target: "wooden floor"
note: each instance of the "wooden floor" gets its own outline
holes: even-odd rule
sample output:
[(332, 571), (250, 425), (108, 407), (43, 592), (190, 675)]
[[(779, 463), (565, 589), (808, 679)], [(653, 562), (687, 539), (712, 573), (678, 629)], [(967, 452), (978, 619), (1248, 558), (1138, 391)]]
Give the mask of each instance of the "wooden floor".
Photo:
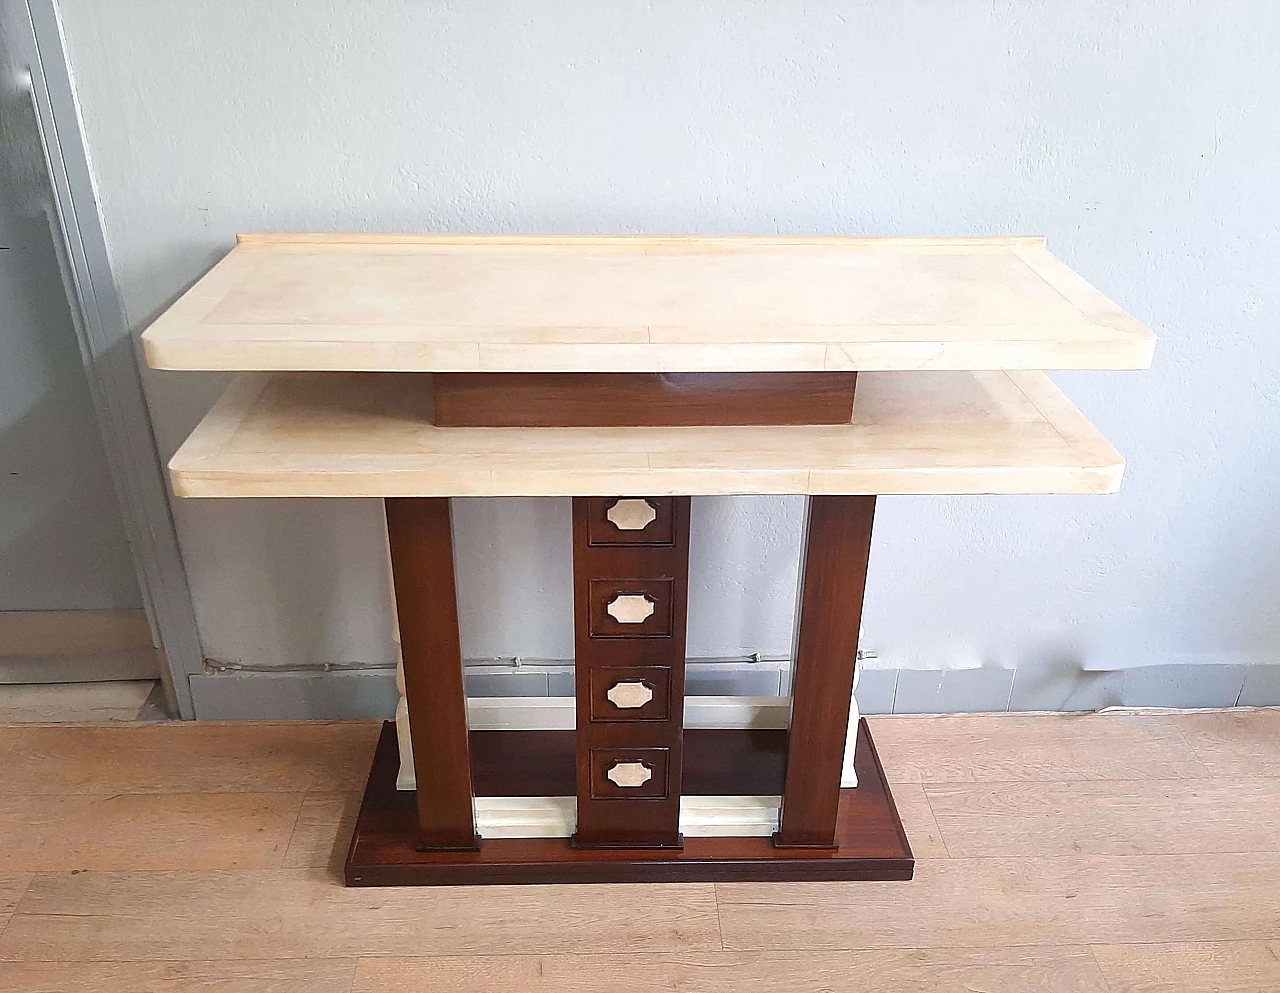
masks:
[(872, 728), (919, 861), (914, 882), (385, 889), (346, 889), (339, 884), (339, 866), (379, 726), (371, 724), (0, 726), (0, 990), (309, 992), (418, 991), (730, 990), (1001, 991), (1132, 993), (1280, 990), (1280, 709), (1170, 715), (893, 717), (872, 719)]

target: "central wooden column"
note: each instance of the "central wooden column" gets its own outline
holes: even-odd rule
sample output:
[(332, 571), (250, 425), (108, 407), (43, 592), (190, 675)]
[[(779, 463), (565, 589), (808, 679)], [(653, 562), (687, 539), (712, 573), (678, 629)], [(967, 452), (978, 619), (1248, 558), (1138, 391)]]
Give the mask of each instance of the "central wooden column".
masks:
[(577, 752), (577, 831), (574, 847), (681, 847), (679, 825), (682, 770), (689, 519), (689, 497), (645, 498), (574, 498), (573, 503), (573, 541), (576, 644)]

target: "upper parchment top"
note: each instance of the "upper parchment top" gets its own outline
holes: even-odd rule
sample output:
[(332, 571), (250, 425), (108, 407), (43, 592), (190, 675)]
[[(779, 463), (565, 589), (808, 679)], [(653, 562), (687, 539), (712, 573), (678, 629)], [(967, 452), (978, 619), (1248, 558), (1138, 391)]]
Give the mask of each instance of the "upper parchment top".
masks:
[(152, 324), (142, 336), (147, 361), (155, 368), (185, 370), (519, 372), (1136, 369), (1150, 365), (1156, 341), (1152, 333), (1044, 249), (1044, 238), (520, 237), (516, 236), (308, 235), (241, 235), (237, 246)]

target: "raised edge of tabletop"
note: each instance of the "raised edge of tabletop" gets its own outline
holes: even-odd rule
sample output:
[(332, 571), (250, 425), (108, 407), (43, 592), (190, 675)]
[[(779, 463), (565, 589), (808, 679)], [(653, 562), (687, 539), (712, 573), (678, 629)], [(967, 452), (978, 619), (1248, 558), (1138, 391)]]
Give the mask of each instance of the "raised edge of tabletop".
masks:
[(484, 246), (561, 245), (575, 247), (628, 247), (634, 249), (671, 246), (719, 248), (744, 248), (855, 245), (862, 247), (904, 248), (950, 247), (1043, 249), (1046, 243), (1045, 236), (1038, 235), (926, 237), (827, 235), (801, 236), (751, 235), (580, 235), (375, 233), (243, 232), (237, 234), (237, 245), (306, 244)]

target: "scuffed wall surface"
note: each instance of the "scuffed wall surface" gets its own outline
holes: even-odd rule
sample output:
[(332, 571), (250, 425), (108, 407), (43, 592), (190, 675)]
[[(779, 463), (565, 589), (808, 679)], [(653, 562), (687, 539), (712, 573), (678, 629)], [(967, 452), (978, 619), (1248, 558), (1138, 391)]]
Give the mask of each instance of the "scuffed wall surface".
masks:
[[(1072, 669), (1184, 662), (1273, 662), (1280, 659), (1280, 283), (1280, 111), (1280, 7), (1266, 3), (1084, 2), (1074, 4), (711, 0), (707, 2), (422, 3), (415, 0), (273, 3), (64, 0), (65, 25), (118, 280), (132, 326), (140, 329), (229, 247), (237, 230), (947, 234), (1046, 233), (1052, 250), (1161, 335), (1155, 367), (1149, 374), (1057, 374), (1066, 391), (1130, 460), (1124, 491), (1115, 498), (888, 498), (881, 501), (865, 617), (868, 644), (888, 667), (1018, 667), (1018, 679), (1058, 686)], [(378, 506), (370, 502), (178, 502), (176, 513), (207, 655), (265, 665), (387, 661), (392, 653)], [(457, 512), (465, 653), (562, 657), (571, 653), (567, 503), (474, 501)], [(694, 512), (691, 655), (788, 651), (800, 502), (765, 498), (699, 501)], [(157, 434), (167, 454), (199, 419), (226, 381), (215, 375), (147, 374)]]

